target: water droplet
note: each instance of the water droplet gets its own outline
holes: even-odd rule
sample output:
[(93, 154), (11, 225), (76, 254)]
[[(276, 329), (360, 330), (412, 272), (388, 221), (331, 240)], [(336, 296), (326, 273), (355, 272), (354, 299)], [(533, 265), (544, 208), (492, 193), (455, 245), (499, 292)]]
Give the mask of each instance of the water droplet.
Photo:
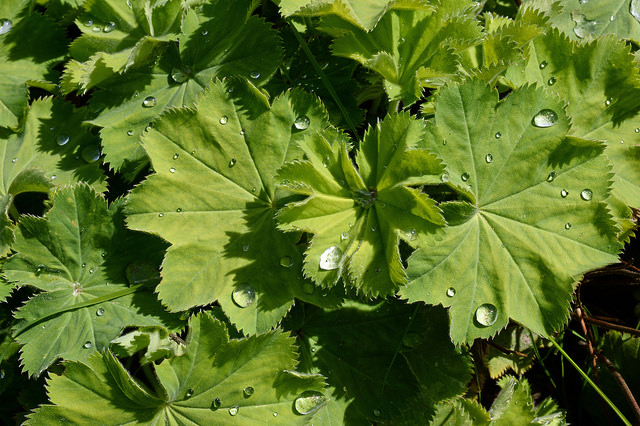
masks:
[(256, 297), (255, 290), (252, 286), (247, 283), (241, 283), (233, 290), (232, 294), (232, 298), (235, 304), (241, 308), (245, 308), (249, 306), (254, 303)]
[(179, 208), (176, 209), (177, 214), (178, 213), (180, 213), (184, 210), (183, 209), (179, 207)]
[(442, 174), (440, 178), (441, 182), (445, 183), (448, 182), (449, 182), (449, 175), (445, 173), (446, 174)]
[(569, 228), (570, 230), (572, 226), (571, 223), (567, 222), (565, 225), (565, 229), (569, 230)]
[(54, 180), (58, 177), (56, 175), (52, 175), (51, 178), (51, 180)]
[(376, 232), (376, 228), (374, 227), (372, 227), (370, 228), (372, 232)]
[(70, 140), (69, 136), (65, 135), (61, 135), (57, 137), (57, 143), (59, 146), (63, 146), (67, 144), (69, 141)]
[(587, 19), (585, 15), (577, 12), (573, 10), (572, 14), (572, 19), (576, 24), (573, 30), (576, 35), (580, 38), (583, 38), (594, 35), (596, 29), (597, 21)]
[(86, 263), (83, 262), (81, 265), (82, 268), (85, 268), (86, 267)]
[(143, 107), (148, 108), (156, 106), (157, 102), (156, 98), (152, 96), (148, 96), (143, 100), (142, 105)]
[(304, 130), (308, 128), (310, 124), (310, 120), (307, 116), (303, 115), (296, 118), (294, 122), (294, 126), (299, 130)]
[(88, 341), (83, 344), (83, 348), (88, 349), (90, 349), (92, 346), (92, 342)]
[(231, 407), (228, 411), (231, 416), (233, 416), (237, 415), (239, 408), (236, 404), (235, 406)]
[(624, 144), (624, 140), (621, 140), (620, 143), (623, 144)]
[(176, 169), (172, 167), (169, 169), (170, 173), (175, 173), (176, 171)]
[(132, 6), (131, 0), (127, 0), (126, 3), (127, 5), (131, 10)]
[(532, 122), (533, 125), (540, 128), (547, 128), (552, 126), (556, 124), (558, 120), (558, 115), (552, 110), (548, 109), (544, 109), (540, 111), (533, 117)]
[(7, 19), (1, 19), (0, 22), (0, 35), (2, 35), (8, 33), (12, 28), (13, 24), (11, 20)]
[(581, 191), (580, 195), (581, 199), (585, 201), (589, 201), (592, 199), (593, 193), (590, 189), (585, 189)]
[(194, 393), (194, 389), (190, 388), (191, 389), (188, 389), (185, 395), (185, 399), (188, 399), (192, 397)]
[(98, 308), (96, 312), (96, 315), (99, 316), (103, 316), (105, 312), (105, 309), (103, 308)]
[(348, 239), (349, 235), (349, 233), (348, 232), (344, 232), (342, 233), (341, 234), (341, 241), (343, 241), (347, 239)]
[(293, 262), (290, 256), (285, 256), (280, 259), (280, 265), (283, 267), (289, 268), (290, 267), (293, 265)]
[(104, 26), (102, 31), (105, 33), (109, 33), (113, 31), (116, 27), (116, 26), (115, 22), (111, 22), (113, 21), (109, 22)]
[(610, 16), (609, 20), (612, 21), (613, 21), (617, 18), (613, 15), (611, 16)]
[(640, 128), (636, 128), (635, 131), (636, 133), (640, 133)]
[(249, 248), (250, 248), (249, 244), (244, 244), (242, 247), (242, 251), (244, 252), (248, 252)]
[(557, 175), (555, 171), (553, 171), (548, 175), (547, 180), (548, 182), (552, 182), (555, 178)]
[(379, 417), (381, 416), (381, 410), (379, 409), (374, 409), (373, 412), (374, 416)]
[(443, 146), (446, 145), (447, 145), (447, 141), (445, 140), (442, 141)]
[(333, 270), (338, 268), (342, 257), (342, 251), (337, 246), (332, 246), (328, 248), (321, 254), (319, 264), (320, 269), (327, 270)]
[(493, 325), (496, 321), (498, 316), (497, 309), (493, 304), (486, 303), (478, 307), (475, 314), (475, 317), (478, 323), (484, 326), (489, 326)]
[(495, 138), (498, 139), (500, 139), (502, 135), (501, 132), (496, 132), (495, 134)]
[(548, 85), (551, 86), (555, 84), (557, 80), (555, 77), (551, 77), (548, 81)]
[(609, 98), (605, 100), (605, 105), (607, 106), (611, 105), (611, 104), (613, 100), (612, 98)]
[(493, 161), (493, 157), (491, 153), (489, 153), (485, 156), (485, 160), (487, 163), (491, 163)]
[(563, 189), (561, 191), (561, 196), (562, 198), (566, 198), (569, 194), (569, 192), (567, 190)]
[(635, 19), (639, 22), (640, 22), (640, 1), (638, 0), (632, 0), (630, 4), (630, 12)]
[(234, 158), (232, 158), (229, 162), (228, 167), (231, 168), (235, 166), (237, 162), (238, 161)]
[(204, 30), (200, 33), (204, 36), (208, 35), (208, 31), (206, 30)]
[(134, 132), (133, 130), (128, 130), (127, 133), (128, 136), (133, 136)]
[(306, 282), (303, 284), (303, 288), (302, 288), (304, 293), (310, 295), (314, 293), (315, 287), (314, 285), (308, 282)]
[(11, 160), (13, 162), (11, 163), (16, 163), (18, 160), (18, 158), (16, 157)]
[(259, 78), (261, 74), (260, 73), (259, 71), (255, 70), (251, 72), (250, 75), (251, 78), (255, 79)]
[(462, 181), (468, 181), (469, 177), (470, 177), (468, 173), (464, 172), (461, 176)]
[(92, 29), (93, 32), (100, 32), (102, 29), (98, 26), (94, 26)]
[(277, 417), (278, 415), (278, 413), (276, 412), (274, 412), (272, 413), (273, 417)]
[(297, 397), (294, 403), (294, 407), (296, 412), (301, 415), (307, 415), (313, 413), (318, 410), (321, 406), (327, 402), (327, 399), (321, 392), (309, 390), (302, 393)]
[(211, 409), (213, 410), (217, 410), (221, 405), (221, 399), (217, 397), (212, 401), (211, 405)]
[(158, 217), (164, 217), (164, 213), (160, 213), (159, 212)]
[(243, 390), (244, 397), (247, 398), (254, 394), (254, 388), (250, 386), (247, 387), (246, 386)]
[(330, 162), (330, 158), (331, 157), (328, 156), (324, 157), (324, 158), (322, 163), (325, 168), (327, 168), (329, 166)]
[(446, 294), (448, 297), (452, 297), (455, 296), (456, 292), (455, 288), (451, 287), (447, 289)]
[(220, 124), (222, 125), (226, 125), (228, 122), (228, 117), (226, 116), (222, 116), (219, 120)]
[(92, 268), (89, 269), (89, 274), (93, 274), (94, 273), (94, 269)]
[(546, 68), (547, 64), (548, 65), (547, 61), (542, 61), (539, 66), (540, 69), (542, 69)]
[(183, 70), (178, 68), (173, 68), (171, 71), (171, 78), (177, 83), (182, 83), (189, 79), (189, 74)]

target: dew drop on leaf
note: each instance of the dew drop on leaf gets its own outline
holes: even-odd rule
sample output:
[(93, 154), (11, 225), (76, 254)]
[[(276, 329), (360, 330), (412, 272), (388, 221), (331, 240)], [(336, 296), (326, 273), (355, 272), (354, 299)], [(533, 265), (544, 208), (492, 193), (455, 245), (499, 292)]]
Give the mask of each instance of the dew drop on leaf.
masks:
[(255, 290), (250, 284), (246, 283), (241, 283), (233, 290), (232, 294), (232, 298), (235, 304), (241, 308), (245, 308), (249, 306), (254, 303), (256, 297)]
[(327, 270), (333, 270), (338, 268), (342, 255), (341, 249), (335, 246), (331, 246), (324, 251), (321, 255), (319, 265), (320, 269)]
[(169, 169), (170, 173), (175, 173), (176, 171), (176, 169), (172, 167)]
[(188, 73), (185, 72), (181, 69), (177, 68), (173, 68), (171, 71), (171, 78), (177, 83), (182, 83), (186, 81), (189, 77)]
[(448, 182), (449, 182), (449, 175), (445, 173), (446, 174), (442, 174), (440, 178), (441, 182), (445, 183)]
[(252, 71), (251, 70), (250, 76), (251, 78), (256, 79), (260, 77), (260, 72), (256, 70)]
[(325, 168), (329, 166), (330, 162), (330, 157), (326, 156), (323, 160), (323, 163), (322, 163)]
[(208, 31), (206, 30), (204, 30), (201, 32), (202, 36), (206, 36), (208, 35)]
[(237, 162), (238, 161), (234, 158), (232, 158), (229, 162), (228, 167), (231, 168), (235, 166)]
[(164, 217), (164, 213), (160, 213), (159, 212), (158, 217)]
[(83, 348), (88, 349), (90, 349), (92, 346), (92, 342), (88, 341), (83, 344)]
[(558, 115), (552, 110), (548, 109), (544, 109), (540, 111), (533, 117), (532, 122), (533, 125), (540, 128), (547, 128), (552, 126), (556, 124), (558, 120)]
[(589, 201), (592, 199), (593, 193), (590, 189), (585, 189), (581, 191), (580, 195), (581, 199), (585, 201)]
[(217, 397), (212, 401), (211, 405), (211, 409), (213, 410), (217, 410), (221, 405), (221, 399)]
[(8, 33), (12, 28), (13, 24), (11, 20), (7, 19), (0, 19), (0, 35), (2, 35)]
[(18, 158), (16, 157), (11, 160), (13, 162), (11, 163), (16, 163), (18, 160)]
[(105, 312), (105, 309), (103, 308), (98, 308), (96, 311), (96, 315), (99, 316), (103, 316)]
[(557, 80), (555, 77), (551, 77), (548, 81), (548, 85), (551, 86), (555, 84)]
[(381, 416), (381, 410), (379, 409), (374, 409), (373, 412), (374, 416), (379, 417)]
[(115, 22), (111, 22), (113, 21), (109, 22), (104, 26), (102, 31), (105, 33), (109, 33), (113, 31), (116, 27), (116, 26)]
[(273, 417), (277, 417), (278, 415), (278, 413), (276, 412), (274, 412), (272, 413)]
[(485, 160), (487, 163), (491, 163), (493, 161), (493, 157), (491, 153), (489, 153), (485, 156)]
[(455, 296), (456, 292), (455, 288), (451, 287), (447, 289), (446, 294), (448, 297), (452, 297)]
[(548, 182), (552, 182), (554, 180), (557, 175), (555, 171), (553, 171), (548, 175), (547, 180)]
[(612, 21), (613, 21), (617, 18), (613, 15), (611, 16), (610, 16), (609, 20)]
[(244, 244), (242, 248), (243, 252), (248, 252), (248, 251), (250, 247), (250, 245), (248, 244)]
[(228, 411), (231, 416), (233, 416), (237, 415), (239, 408), (236, 404), (235, 406), (231, 407)]
[(548, 65), (547, 61), (542, 61), (539, 66), (540, 69), (542, 69), (546, 68), (547, 64)]
[(317, 391), (305, 391), (299, 395), (296, 399), (294, 403), (294, 407), (297, 414), (303, 415), (307, 415), (313, 413), (319, 409), (322, 405), (326, 403), (327, 399), (323, 394)]
[(290, 256), (285, 256), (280, 259), (280, 265), (283, 267), (288, 268), (292, 266), (293, 264), (293, 262)]
[(640, 22), (640, 0), (631, 0), (630, 7), (630, 12), (633, 17), (639, 22)]
[(83, 262), (81, 265), (82, 268), (85, 268), (86, 267), (86, 263)]
[(133, 136), (134, 133), (133, 130), (128, 130), (127, 133), (128, 136)]
[(174, 159), (172, 160), (175, 160), (179, 158), (179, 154), (177, 153), (175, 153), (172, 158)]
[(565, 229), (569, 230), (569, 228), (570, 230), (572, 226), (570, 222), (567, 222), (565, 225)]
[(635, 131), (636, 133), (640, 133), (640, 128), (636, 128)]
[(101, 153), (101, 152), (98, 146), (86, 146), (82, 151), (81, 155), (84, 161), (88, 163), (92, 163), (97, 161), (100, 159)]
[(308, 128), (310, 124), (310, 120), (307, 116), (303, 115), (296, 118), (294, 122), (294, 126), (299, 130), (304, 130)]
[(605, 105), (607, 106), (611, 105), (611, 104), (613, 100), (612, 98), (609, 98), (605, 100)]
[(347, 239), (348, 239), (349, 235), (349, 233), (348, 232), (344, 232), (342, 233), (341, 234), (341, 240), (343, 241)]
[(478, 307), (475, 314), (476, 321), (483, 326), (489, 326), (493, 325), (496, 321), (498, 316), (497, 313), (497, 308), (493, 304), (487, 303)]
[(569, 192), (567, 190), (563, 189), (561, 191), (561, 196), (562, 198), (566, 198), (569, 194)]
[(502, 135), (501, 132), (496, 132), (495, 134), (495, 138), (498, 139), (500, 139)]
[(470, 177), (468, 173), (464, 172), (461, 176), (462, 181), (468, 181), (469, 177)]
[(571, 15), (574, 22), (575, 22), (575, 26), (573, 30), (577, 37), (582, 38), (588, 37), (594, 35), (596, 29), (597, 21), (587, 19), (585, 15), (580, 13), (574, 10)]
[(188, 389), (185, 395), (185, 399), (188, 399), (192, 397), (194, 393), (194, 389), (190, 389), (192, 388)]
[(226, 125), (228, 122), (228, 117), (226, 116), (222, 116), (219, 120), (220, 124), (222, 125)]
[(148, 108), (156, 106), (157, 102), (156, 98), (152, 96), (148, 96), (143, 100), (142, 105), (143, 107)]
[(245, 398), (249, 398), (254, 392), (254, 388), (250, 386), (243, 388), (243, 394)]
[(57, 143), (59, 146), (63, 146), (67, 144), (69, 141), (70, 140), (69, 136), (65, 135), (61, 135), (57, 137)]

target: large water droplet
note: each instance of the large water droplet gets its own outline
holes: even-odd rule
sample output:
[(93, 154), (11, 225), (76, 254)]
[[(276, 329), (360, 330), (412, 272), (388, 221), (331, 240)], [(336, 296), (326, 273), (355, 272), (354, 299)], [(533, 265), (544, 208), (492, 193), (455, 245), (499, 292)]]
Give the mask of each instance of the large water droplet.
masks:
[(304, 392), (297, 397), (294, 403), (294, 407), (296, 412), (301, 415), (307, 415), (313, 413), (319, 409), (322, 405), (326, 403), (327, 399), (323, 394), (317, 391), (310, 391), (312, 390)]
[(237, 415), (239, 408), (236, 404), (235, 406), (231, 407), (230, 407), (228, 411), (231, 416), (233, 416)]
[(260, 72), (256, 70), (252, 71), (251, 70), (250, 76), (251, 78), (256, 79), (260, 77)]
[(446, 293), (448, 297), (452, 297), (455, 296), (456, 292), (455, 288), (451, 287), (447, 289)]
[(92, 163), (97, 161), (100, 159), (101, 153), (100, 148), (97, 146), (87, 146), (82, 150), (81, 155), (84, 161), (88, 163)]
[(484, 326), (489, 326), (493, 325), (496, 321), (498, 316), (497, 308), (492, 304), (486, 303), (478, 307), (475, 314), (475, 317), (478, 323)]
[(67, 144), (69, 141), (70, 140), (69, 136), (65, 135), (61, 135), (57, 137), (57, 143), (59, 146), (63, 146)]
[(83, 344), (83, 348), (88, 349), (90, 349), (92, 346), (92, 342), (88, 341)]
[(103, 316), (105, 312), (105, 309), (103, 308), (98, 308), (96, 312), (96, 315), (99, 316)]
[(533, 125), (540, 128), (547, 128), (552, 126), (556, 124), (558, 120), (558, 115), (552, 110), (548, 109), (544, 109), (540, 111), (533, 117), (532, 122)]
[(232, 158), (229, 162), (228, 167), (231, 168), (235, 166), (237, 162), (238, 161), (234, 158)]
[(489, 153), (485, 156), (485, 160), (487, 163), (491, 163), (493, 161), (493, 157), (491, 153)]
[(595, 35), (597, 20), (591, 20), (587, 19), (585, 15), (578, 12), (574, 10), (571, 15), (573, 20), (575, 23), (574, 32), (579, 38), (583, 38)]
[(555, 171), (553, 171), (548, 175), (547, 180), (548, 182), (552, 182), (554, 180), (557, 175)]
[(250, 386), (243, 388), (243, 394), (245, 398), (247, 398), (254, 394), (254, 388)]
[(631, 0), (630, 7), (630, 12), (633, 17), (639, 22), (640, 22), (640, 0)]
[(189, 77), (189, 74), (183, 70), (178, 68), (173, 68), (171, 71), (171, 77), (174, 81), (178, 83), (182, 83), (186, 81)]
[(280, 265), (283, 267), (289, 268), (290, 267), (293, 265), (293, 262), (290, 256), (285, 256), (280, 259)]
[(561, 191), (561, 196), (562, 198), (566, 198), (569, 194), (569, 192), (567, 190), (563, 189)]
[(105, 33), (109, 33), (113, 31), (116, 27), (116, 26), (115, 22), (111, 22), (113, 21), (109, 22), (104, 26), (102, 31)]
[(11, 20), (7, 19), (0, 19), (0, 35), (2, 35), (8, 33), (12, 28), (13, 24)]
[(440, 178), (441, 182), (445, 183), (449, 182), (449, 175), (445, 173), (446, 174), (442, 174)]
[(222, 116), (219, 120), (220, 124), (225, 125), (228, 123), (228, 117), (226, 116)]
[(319, 265), (320, 269), (327, 270), (333, 270), (338, 268), (342, 255), (341, 249), (335, 246), (331, 246), (324, 251), (321, 255)]
[(585, 189), (581, 191), (580, 195), (582, 200), (589, 201), (592, 199), (593, 193), (590, 189)]
[(157, 102), (156, 98), (153, 96), (148, 96), (143, 100), (142, 105), (143, 107), (148, 108), (156, 106)]
[(254, 303), (256, 297), (255, 290), (250, 284), (246, 283), (241, 283), (233, 290), (232, 294), (232, 298), (235, 304), (241, 308), (245, 308), (249, 306)]
[(211, 405), (211, 409), (213, 410), (217, 410), (221, 405), (221, 399), (217, 397), (212, 401)]
[(461, 176), (462, 181), (468, 181), (468, 180), (470, 176), (469, 174), (465, 172)]
[(303, 115), (296, 118), (294, 122), (294, 126), (299, 130), (304, 130), (308, 128), (310, 124), (310, 120), (307, 116)]

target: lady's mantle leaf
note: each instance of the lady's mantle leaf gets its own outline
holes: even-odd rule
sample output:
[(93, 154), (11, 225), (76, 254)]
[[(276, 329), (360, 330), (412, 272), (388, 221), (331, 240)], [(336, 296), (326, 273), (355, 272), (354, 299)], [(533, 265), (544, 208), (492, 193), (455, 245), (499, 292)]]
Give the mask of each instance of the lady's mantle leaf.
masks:
[[(150, 280), (157, 280), (157, 265), (165, 245), (156, 238), (125, 230), (119, 202), (107, 208), (107, 202), (86, 185), (60, 188), (53, 196), (53, 207), (44, 218), (25, 216), (21, 219), (14, 248), (17, 253), (6, 262), (3, 269), (5, 277), (22, 285), (30, 285), (45, 291), (30, 299), (17, 313), (16, 318), (22, 320), (15, 327), (22, 332), (16, 338), (22, 345), (22, 361), (28, 373), (38, 375), (59, 357), (72, 360), (86, 360), (94, 350), (103, 348), (127, 326), (134, 324), (143, 325), (178, 326), (177, 322), (165, 313), (152, 292), (143, 291), (118, 297), (118, 292), (127, 289), (127, 278), (132, 281), (143, 281), (145, 277), (135, 277), (144, 264), (152, 273)], [(112, 294), (114, 299), (77, 309), (72, 306), (100, 297), (108, 298)]]
[(476, 201), (462, 218), (458, 210), (467, 203), (454, 202), (441, 205), (449, 222), (457, 225), (448, 227), (445, 238), (433, 247), (415, 252), (409, 260), (410, 285), (400, 292), (411, 301), (423, 301), (450, 307), (452, 339), (458, 343), (493, 335), (512, 318), (538, 334), (546, 335), (561, 326), (566, 319), (575, 278), (586, 271), (616, 261), (620, 246), (615, 237), (617, 231), (603, 202), (608, 197), (611, 169), (598, 143), (566, 137), (570, 124), (560, 100), (545, 94), (543, 90), (528, 86), (516, 90), (503, 101), (498, 103), (498, 94), (480, 82), (472, 80), (464, 84), (445, 87), (437, 97), (435, 123), (426, 141), (426, 147), (436, 149), (450, 168), (450, 181), (468, 187)]
[(299, 270), (302, 260), (295, 244), (300, 236), (282, 233), (275, 228), (274, 213), (283, 196), (289, 195), (276, 190), (274, 179), (275, 172), (284, 162), (302, 156), (296, 144), (306, 133), (321, 129), (327, 125), (326, 113), (316, 98), (299, 91), (289, 92), (276, 99), (271, 106), (263, 93), (243, 78), (214, 83), (197, 102), (196, 109), (174, 109), (164, 114), (142, 139), (156, 173), (133, 191), (128, 203), (128, 223), (130, 227), (159, 234), (172, 244), (163, 263), (163, 279), (157, 290), (160, 298), (172, 311), (179, 311), (218, 300), (232, 322), (247, 333), (263, 332), (275, 325), (292, 305), (294, 296), (303, 299), (310, 298), (304, 292)]
[(47, 193), (55, 184), (82, 180), (93, 183), (100, 188), (104, 179), (98, 160), (100, 152), (98, 140), (82, 127), (85, 111), (75, 109), (69, 104), (54, 101), (49, 98), (34, 101), (28, 109), (22, 133), (17, 134), (6, 130), (0, 130), (0, 165), (2, 172), (0, 179), (0, 255), (6, 254), (14, 240), (13, 229), (8, 213), (15, 196), (25, 192), (40, 192)]
[[(64, 375), (53, 375), (48, 384), (48, 392), (52, 405), (43, 405), (28, 416), (27, 425), (49, 424), (65, 421), (75, 424), (157, 424), (175, 425), (190, 424), (239, 424), (272, 423), (294, 425), (307, 423), (327, 399), (324, 395), (322, 375), (305, 375), (291, 371), (296, 365), (293, 339), (280, 332), (273, 332), (241, 340), (229, 340), (224, 326), (207, 312), (191, 318), (186, 353), (163, 362), (155, 367), (157, 382), (153, 384), (157, 392), (151, 392), (130, 374), (109, 351), (94, 355), (85, 362), (67, 362)], [(299, 400), (299, 396), (312, 398), (307, 400)]]
[(305, 200), (291, 203), (277, 213), (282, 229), (289, 231), (302, 230), (314, 234), (306, 251), (304, 267), (305, 274), (323, 286), (332, 286), (342, 277), (349, 278), (357, 289), (369, 295), (389, 295), (406, 282), (406, 276), (401, 261), (398, 246), (400, 238), (410, 241), (435, 233), (445, 222), (435, 202), (420, 191), (408, 186), (440, 182), (440, 176), (444, 169), (437, 157), (422, 149), (411, 149), (423, 138), (424, 129), (422, 123), (406, 114), (390, 116), (368, 131), (356, 156), (359, 173), (348, 155), (348, 143), (343, 135), (330, 131), (307, 136), (301, 146), (308, 160), (287, 163), (278, 173), (282, 185), (292, 191), (309, 196)]
[(334, 14), (366, 31), (372, 30), (387, 10), (392, 6), (395, 1), (383, 0), (367, 0), (325, 1), (320, 2), (308, 0), (280, 0), (275, 2), (280, 5), (281, 13), (286, 16), (318, 16)]

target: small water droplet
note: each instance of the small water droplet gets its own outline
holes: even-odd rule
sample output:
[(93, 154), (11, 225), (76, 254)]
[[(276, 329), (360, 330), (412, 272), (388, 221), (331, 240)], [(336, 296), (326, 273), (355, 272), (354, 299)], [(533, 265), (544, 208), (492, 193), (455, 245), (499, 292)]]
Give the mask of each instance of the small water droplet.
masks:
[(302, 393), (298, 396), (294, 402), (294, 407), (297, 414), (303, 415), (307, 415), (316, 412), (321, 406), (327, 402), (327, 399), (321, 392), (309, 390)]
[(127, 133), (128, 136), (133, 136), (134, 132), (133, 130), (128, 130)]
[(290, 267), (293, 265), (293, 262), (290, 256), (285, 256), (280, 259), (280, 265), (283, 267), (289, 268)]
[(217, 410), (221, 405), (221, 399), (217, 397), (212, 401), (211, 405), (211, 409), (213, 410)]
[(90, 349), (92, 346), (92, 342), (88, 341), (83, 344), (83, 348), (88, 349)]
[(228, 122), (228, 117), (226, 116), (222, 116), (219, 120), (220, 124), (222, 125), (226, 125)]
[(127, 5), (131, 10), (132, 6), (131, 0), (127, 0), (126, 3)]
[(328, 248), (321, 254), (319, 264), (320, 269), (327, 270), (333, 270), (338, 268), (342, 257), (342, 251), (337, 246), (332, 246)]
[(250, 248), (249, 244), (244, 244), (242, 248), (243, 252), (248, 252), (249, 248)]
[(57, 137), (57, 143), (59, 146), (63, 146), (67, 144), (69, 141), (70, 140), (69, 136), (65, 135), (61, 135)]
[(446, 145), (447, 145), (447, 141), (445, 140), (442, 141), (443, 146)]
[(532, 122), (533, 125), (540, 128), (547, 128), (552, 126), (556, 124), (558, 120), (558, 116), (553, 110), (549, 109), (542, 109), (533, 117)]
[(539, 66), (540, 69), (542, 69), (546, 68), (547, 64), (548, 65), (547, 61), (542, 61)]
[(111, 22), (113, 21), (109, 22), (103, 27), (102, 31), (105, 33), (109, 33), (113, 31), (116, 27), (116, 26), (115, 22)]
[(464, 172), (461, 176), (462, 181), (468, 181), (469, 177), (470, 177), (468, 173)]
[(445, 183), (449, 182), (449, 175), (445, 173), (446, 174), (442, 174), (440, 178), (441, 182)]
[(233, 158), (229, 161), (228, 166), (230, 168), (231, 168), (235, 166), (237, 162), (238, 161), (234, 158)]
[(254, 394), (254, 388), (250, 386), (243, 388), (243, 394), (246, 399)]
[(8, 33), (12, 28), (13, 24), (11, 20), (7, 19), (1, 19), (0, 22), (0, 35), (2, 35)]
[(374, 416), (379, 417), (381, 416), (381, 410), (379, 409), (374, 409), (373, 412)]
[(374, 227), (372, 227), (370, 228), (372, 232), (376, 232), (376, 228)]
[(103, 30), (98, 26), (94, 26), (92, 29), (93, 32), (99, 32)]
[(640, 128), (636, 128), (635, 131), (636, 133), (640, 133)]
[(575, 22), (575, 26), (573, 30), (577, 37), (582, 38), (588, 37), (594, 35), (596, 30), (597, 22), (596, 20), (590, 20), (583, 14), (579, 13), (574, 10), (571, 14), (572, 20)]
[(202, 36), (207, 36), (208, 34), (208, 30), (204, 30), (201, 32)]
[(348, 232), (344, 232), (342, 233), (341, 234), (341, 241), (343, 241), (349, 238), (349, 234)]
[(92, 268), (89, 269), (89, 274), (93, 274), (94, 273), (94, 269)]
[(277, 417), (278, 415), (278, 413), (276, 412), (274, 412), (272, 413), (273, 417)]
[(569, 194), (569, 192), (567, 190), (563, 189), (561, 191), (561, 196), (562, 198), (566, 198)]
[(496, 321), (498, 316), (497, 309), (494, 305), (489, 303), (486, 303), (479, 306), (476, 311), (475, 316), (477, 322), (483, 326), (489, 326), (493, 325)]
[(18, 158), (16, 157), (11, 160), (13, 162), (11, 163), (16, 163), (18, 160)]
[(557, 80), (555, 77), (551, 77), (548, 81), (548, 85), (551, 86), (555, 84)]
[(331, 157), (327, 156), (323, 159), (322, 165), (326, 168), (329, 166), (330, 162), (330, 158)]
[(607, 106), (611, 105), (611, 104), (613, 100), (612, 98), (609, 98), (605, 100), (605, 105)]
[(493, 161), (493, 157), (491, 153), (488, 153), (485, 157), (486, 164), (487, 163), (491, 163)]
[(231, 416), (233, 416), (237, 415), (239, 408), (236, 404), (235, 406), (231, 407), (230, 407), (228, 411)]
[(498, 139), (500, 139), (502, 135), (501, 132), (496, 132), (495, 134), (495, 138)]
[(51, 178), (51, 180), (54, 180), (58, 177), (56, 175), (52, 175)]
[(85, 268), (86, 267), (86, 263), (83, 262), (81, 265), (82, 268)]
[(551, 171), (553, 172), (550, 172), (547, 178), (547, 181), (550, 182), (554, 181), (554, 180), (557, 175), (555, 171)]
[(194, 393), (194, 389), (190, 388), (191, 389), (188, 389), (185, 395), (185, 399), (188, 399), (192, 397)]
[(613, 15), (611, 16), (610, 16), (609, 20), (612, 21), (613, 21), (617, 18)]
[(565, 225), (565, 229), (569, 230), (569, 228), (570, 230), (572, 226), (571, 223), (567, 222)]
[(172, 158), (174, 159), (172, 160), (177, 160), (179, 158), (179, 154), (177, 153), (175, 153)]
[(176, 210), (177, 213), (181, 213), (183, 210), (182, 208), (178, 207)]
[(172, 167), (169, 169), (170, 173), (175, 173), (176, 171), (177, 170), (173, 167)]
[(589, 201), (592, 199), (593, 193), (590, 189), (585, 189), (581, 191), (580, 195), (581, 199), (585, 201)]
[(252, 71), (251, 70), (250, 76), (251, 78), (256, 79), (260, 77), (260, 72), (256, 70)]
[(624, 140), (621, 140), (620, 143), (623, 144), (624, 144)]
[(188, 80), (189, 76), (189, 73), (184, 71), (184, 70), (177, 68), (173, 68), (171, 71), (171, 78), (177, 83), (182, 83)]
[(103, 308), (98, 308), (96, 311), (96, 315), (99, 316), (103, 316), (105, 312), (105, 309)]
[(456, 292), (455, 288), (451, 287), (447, 289), (446, 293), (448, 297), (452, 297), (455, 296)]
[(254, 303), (256, 297), (255, 290), (250, 284), (246, 283), (241, 283), (233, 290), (232, 294), (232, 298), (235, 304), (241, 308), (245, 308), (249, 306)]
[(148, 108), (156, 106), (157, 102), (156, 98), (153, 96), (148, 96), (143, 100), (142, 105), (143, 107)]
[(294, 126), (299, 130), (304, 130), (308, 128), (310, 124), (310, 120), (307, 116), (303, 115), (296, 118), (294, 122)]

